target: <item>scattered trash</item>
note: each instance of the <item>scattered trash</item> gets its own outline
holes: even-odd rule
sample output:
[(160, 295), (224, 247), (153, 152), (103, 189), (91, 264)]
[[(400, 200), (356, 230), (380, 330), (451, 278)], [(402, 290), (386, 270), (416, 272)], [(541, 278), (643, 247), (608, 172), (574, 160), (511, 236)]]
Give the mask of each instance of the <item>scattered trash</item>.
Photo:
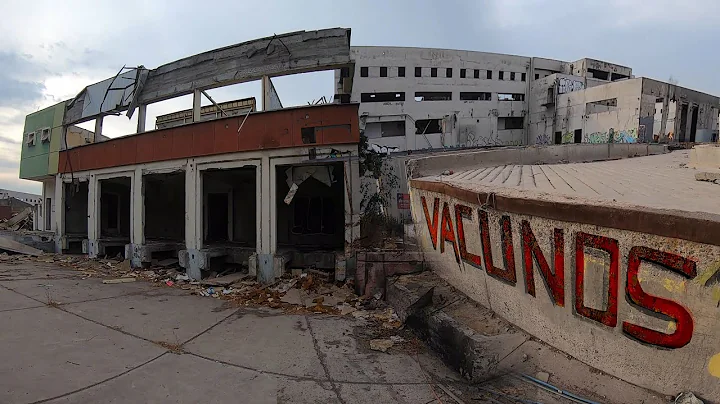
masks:
[(165, 283), (167, 284), (165, 285), (172, 287), (174, 284), (175, 283), (171, 280), (167, 280)]
[(189, 281), (190, 279), (191, 278), (187, 275), (185, 274), (179, 274), (175, 276), (175, 280), (179, 282), (182, 281)]
[(234, 273), (232, 274), (223, 276), (215, 277), (209, 277), (200, 281), (200, 284), (207, 286), (222, 286), (224, 287), (241, 281), (248, 277), (248, 275), (243, 273)]
[(696, 397), (692, 392), (683, 392), (678, 395), (675, 399), (674, 403), (677, 404), (704, 404), (704, 402)]
[(124, 283), (135, 282), (137, 278), (133, 277), (127, 277), (125, 278), (106, 279), (101, 282), (104, 284), (111, 284)]
[(540, 371), (541, 372), (537, 372), (535, 377), (539, 380), (544, 382), (547, 383), (549, 382), (549, 377), (550, 377), (549, 373)]
[(446, 170), (442, 172), (442, 175), (451, 175), (455, 172), (452, 170)]
[(398, 335), (394, 335), (390, 337), (390, 340), (394, 343), (401, 343), (406, 341), (404, 338)]
[(225, 295), (231, 294), (235, 291), (231, 288), (226, 288), (222, 290), (222, 294)]
[(370, 341), (370, 349), (373, 350), (382, 352), (386, 353), (388, 349), (392, 347), (394, 344), (393, 340), (387, 339), (374, 339)]
[(209, 295), (213, 295), (215, 293), (214, 288), (210, 287), (208, 289), (207, 287), (206, 293)]

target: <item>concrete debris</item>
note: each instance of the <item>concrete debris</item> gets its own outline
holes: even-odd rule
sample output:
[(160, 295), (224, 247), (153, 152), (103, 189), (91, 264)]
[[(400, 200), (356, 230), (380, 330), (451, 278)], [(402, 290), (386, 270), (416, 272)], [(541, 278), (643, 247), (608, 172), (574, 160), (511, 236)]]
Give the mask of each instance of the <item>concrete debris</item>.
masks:
[(549, 381), (549, 377), (550, 377), (549, 373), (540, 371), (541, 372), (537, 372), (535, 378), (543, 382), (548, 383)]
[(695, 180), (698, 181), (702, 181), (711, 182), (716, 184), (720, 183), (720, 172), (699, 172), (695, 174)]
[(178, 274), (175, 276), (175, 280), (179, 282), (182, 281), (189, 281), (190, 279), (190, 277), (186, 274)]
[(158, 266), (163, 267), (167, 267), (177, 265), (179, 262), (180, 261), (176, 258), (169, 258), (171, 259), (166, 259), (158, 262), (157, 265)]
[(298, 289), (291, 289), (283, 296), (282, 296), (280, 300), (281, 302), (293, 305), (302, 305), (301, 291)]
[(134, 282), (138, 279), (134, 277), (123, 277), (125, 278), (105, 279), (101, 282), (104, 284), (110, 284), (127, 283)]
[(704, 402), (696, 397), (692, 392), (683, 392), (676, 397), (674, 403), (677, 404), (704, 404)]
[(390, 337), (390, 340), (394, 343), (401, 343), (406, 341), (403, 337), (396, 335), (394, 335)]
[(0, 250), (4, 250), (16, 253), (25, 254), (33, 256), (40, 256), (43, 252), (43, 251), (27, 245), (18, 242), (8, 237), (4, 236), (0, 236)]
[(374, 339), (370, 341), (370, 349), (373, 350), (382, 352), (386, 353), (390, 347), (391, 348), (394, 344), (393, 340), (388, 339)]
[(11, 230), (16, 231), (21, 229), (32, 230), (32, 209), (28, 207), (22, 211), (16, 214), (12, 217), (0, 223), (0, 229), (7, 229)]
[(201, 280), (200, 283), (201, 285), (210, 286), (221, 286), (225, 287), (236, 283), (248, 278), (248, 274), (238, 272), (228, 275), (218, 277), (214, 278), (209, 278)]

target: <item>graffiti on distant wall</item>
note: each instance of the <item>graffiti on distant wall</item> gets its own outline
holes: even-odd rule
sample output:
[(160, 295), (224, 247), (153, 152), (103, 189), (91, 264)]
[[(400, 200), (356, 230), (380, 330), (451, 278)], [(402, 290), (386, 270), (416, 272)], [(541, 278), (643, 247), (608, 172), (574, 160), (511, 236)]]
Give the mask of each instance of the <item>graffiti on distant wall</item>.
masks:
[(461, 125), (459, 129), (459, 147), (471, 147), (494, 146), (517, 146), (522, 145), (522, 140), (505, 139), (501, 139), (499, 135), (494, 131), (490, 131), (489, 135), (485, 136), (477, 134), (477, 127), (474, 125)]
[(607, 132), (596, 132), (588, 133), (583, 135), (583, 143), (637, 143), (638, 135), (638, 131), (634, 128), (615, 131), (614, 128), (610, 128)]
[(558, 94), (563, 94), (582, 90), (586, 87), (582, 81), (574, 80), (566, 78), (560, 78), (558, 82)]
[(546, 144), (550, 144), (553, 142), (552, 141), (549, 135), (545, 134), (538, 134), (536, 138), (535, 143), (541, 145)]
[[(642, 312), (664, 316), (675, 321), (675, 327), (669, 334), (638, 325), (629, 319), (621, 322), (620, 326), (626, 336), (640, 342), (668, 349), (680, 348), (688, 344), (693, 336), (694, 320), (689, 310), (677, 302), (648, 294), (640, 284), (639, 271), (642, 262), (652, 263), (658, 267), (687, 279), (692, 279), (697, 276), (696, 261), (680, 255), (643, 246), (632, 246), (628, 251), (625, 290), (620, 290), (621, 251), (618, 239), (578, 231), (574, 233), (574, 240), (568, 240), (573, 249), (574, 263), (573, 274), (565, 272), (565, 248), (566, 234), (563, 228), (553, 228), (552, 251), (543, 251), (529, 222), (523, 219), (520, 224), (521, 240), (520, 250), (522, 259), (518, 263), (525, 281), (525, 293), (536, 298), (533, 263), (537, 264), (539, 274), (547, 288), (550, 301), (557, 307), (566, 307), (566, 292), (564, 282), (566, 276), (574, 276), (574, 314), (613, 328), (618, 326), (618, 300), (622, 292), (627, 298), (628, 302)], [(490, 276), (502, 282), (515, 286), (517, 282), (517, 273), (511, 216), (501, 215), (499, 234), (490, 234), (488, 212), (483, 209), (474, 209), (466, 205), (443, 202), (436, 196), (432, 202), (432, 215), (425, 196), (421, 196), (422, 207), (433, 249), (439, 250), (441, 254), (450, 247), (455, 260), (484, 271)], [(585, 304), (585, 276), (586, 248), (596, 249), (609, 254), (608, 282), (603, 284), (607, 304), (605, 309), (592, 308)], [(480, 254), (471, 253), (466, 241), (466, 231), (465, 222), (472, 220), (476, 213), (480, 236), (480, 245), (470, 246)], [(496, 267), (493, 260), (491, 245), (500, 241), (503, 266)]]

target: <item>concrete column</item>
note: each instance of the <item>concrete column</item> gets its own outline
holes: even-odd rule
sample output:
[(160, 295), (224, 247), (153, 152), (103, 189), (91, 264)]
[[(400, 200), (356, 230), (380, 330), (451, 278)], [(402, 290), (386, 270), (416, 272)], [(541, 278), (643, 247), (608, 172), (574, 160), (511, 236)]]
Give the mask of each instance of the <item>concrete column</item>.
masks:
[(201, 111), (201, 105), (202, 95), (201, 90), (195, 90), (193, 96), (193, 122), (198, 122), (200, 121)]
[(126, 259), (131, 259), (131, 266), (135, 268), (142, 267), (142, 260), (139, 254), (141, 246), (145, 243), (144, 234), (144, 183), (142, 175), (142, 168), (136, 167), (132, 178), (131, 203), (131, 224), (132, 228), (130, 238), (130, 246), (126, 250)]
[(276, 250), (275, 225), (276, 227), (276, 197), (275, 192), (276, 188), (271, 185), (275, 179), (275, 173), (271, 166), (271, 162), (269, 157), (266, 155), (261, 158), (261, 180), (260, 185), (261, 201), (265, 201), (261, 205), (261, 216), (257, 219), (261, 221), (260, 244), (260, 251), (264, 254), (273, 254)]
[(65, 217), (64, 201), (65, 197), (64, 192), (64, 186), (61, 173), (55, 176), (56, 183), (55, 188), (55, 196), (53, 204), (54, 204), (56, 213), (53, 219), (54, 219), (53, 230), (55, 234), (56, 252), (61, 252), (63, 245), (62, 241), (64, 234), (64, 215)]
[(415, 134), (416, 130), (414, 121), (406, 115), (404, 116), (405, 123), (405, 132), (406, 146), (406, 150), (415, 150), (417, 143), (417, 135)]
[(88, 244), (83, 246), (83, 252), (87, 253), (92, 258), (96, 257), (98, 253), (97, 239), (99, 238), (100, 224), (100, 183), (93, 174), (88, 180)]
[(139, 105), (138, 110), (138, 112), (137, 133), (140, 133), (145, 132), (146, 124), (146, 111), (147, 105), (141, 104), (143, 105)]
[(269, 106), (272, 88), (269, 76), (263, 76), (261, 80), (262, 88), (262, 110), (266, 112), (269, 108)]
[(663, 99), (663, 101), (661, 109), (662, 110), (661, 115), (661, 123), (659, 132), (659, 136), (658, 140), (661, 141), (666, 138), (666, 128), (668, 115), (669, 99), (669, 88), (667, 92)]
[(199, 174), (195, 163), (192, 159), (186, 166), (185, 191), (186, 202), (185, 205), (186, 209), (185, 222), (186, 248), (191, 249), (200, 249), (202, 233), (197, 231), (199, 218), (202, 211), (201, 206), (198, 210), (198, 205), (202, 200), (202, 189), (198, 189), (198, 180)]
[(95, 131), (94, 129), (95, 136), (96, 141), (97, 139), (101, 134), (102, 136), (103, 116), (100, 116), (96, 118), (95, 125)]

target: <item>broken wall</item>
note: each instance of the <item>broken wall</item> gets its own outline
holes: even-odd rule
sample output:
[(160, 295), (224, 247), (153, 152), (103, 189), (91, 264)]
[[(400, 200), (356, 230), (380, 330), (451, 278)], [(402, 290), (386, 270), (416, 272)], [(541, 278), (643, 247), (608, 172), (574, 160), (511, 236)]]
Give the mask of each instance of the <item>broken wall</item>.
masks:
[(718, 324), (720, 247), (690, 241), (567, 221), (554, 220), (497, 210), (478, 203), (478, 195), (446, 186), (443, 192), (430, 191), (415, 182), (410, 192), (416, 233), (426, 259), (436, 273), (474, 300), (538, 338), (593, 367), (632, 383), (669, 395), (688, 390), (711, 400), (720, 400), (720, 351), (717, 342), (720, 337)]
[(610, 83), (564, 94), (559, 94), (556, 102), (557, 114), (557, 125), (555, 131), (561, 133), (563, 143), (574, 143), (576, 131), (581, 131), (581, 143), (638, 143), (638, 127), (640, 116), (642, 79), (630, 79), (614, 83)]
[[(299, 184), (290, 204), (285, 203), (284, 199), (290, 190), (287, 180), (286, 170), (291, 166), (278, 166), (277, 171), (277, 239), (278, 247), (282, 246), (303, 249), (342, 249), (344, 245), (345, 219), (345, 191), (343, 167), (343, 163), (331, 163), (318, 168), (332, 167), (332, 182), (330, 186), (311, 176)], [(304, 166), (294, 166), (300, 169)]]
[[(643, 116), (653, 112), (653, 120), (654, 124), (652, 134), (657, 136), (660, 142), (696, 141), (701, 142), (712, 141), (713, 136), (717, 136), (720, 98), (715, 96), (682, 87), (672, 84), (646, 78), (642, 78), (642, 91), (644, 103)], [(656, 116), (654, 112), (656, 105), (651, 106), (651, 101), (655, 103), (662, 98), (662, 113)], [(697, 111), (695, 134), (692, 134), (692, 112), (695, 107)], [(681, 116), (683, 105), (687, 105), (687, 116), (683, 120)], [(681, 134), (685, 133), (685, 138), (681, 140)], [(665, 121), (664, 130), (661, 124)]]

